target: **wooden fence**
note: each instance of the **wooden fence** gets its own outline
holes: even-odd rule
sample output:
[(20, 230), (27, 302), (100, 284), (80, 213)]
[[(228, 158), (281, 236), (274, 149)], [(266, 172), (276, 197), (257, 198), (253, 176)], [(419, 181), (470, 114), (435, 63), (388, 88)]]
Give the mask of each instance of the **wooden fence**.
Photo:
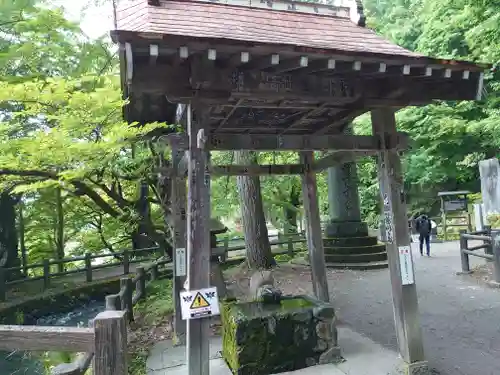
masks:
[(52, 369), (52, 375), (84, 375), (92, 363), (93, 375), (126, 375), (128, 370), (127, 365), (127, 322), (133, 320), (133, 306), (140, 300), (146, 298), (146, 287), (148, 282), (164, 277), (168, 277), (171, 272), (167, 267), (168, 261), (162, 259), (144, 267), (137, 267), (135, 276), (122, 278), (120, 292), (106, 297), (106, 311), (100, 313), (89, 324), (90, 328), (63, 327), (23, 326), (0, 326), (0, 350), (51, 351), (80, 352), (74, 362), (59, 365)]
[[(487, 228), (486, 230), (468, 233), (464, 230), (460, 230), (460, 248), (462, 272), (465, 273), (471, 273), (469, 258), (469, 256), (474, 256), (486, 259), (493, 262), (494, 268), (494, 282), (500, 284), (500, 240), (495, 240), (492, 234), (491, 228)], [(483, 242), (482, 244), (474, 246), (469, 246), (468, 240), (478, 240)], [(476, 250), (484, 249), (483, 255)]]
[[(7, 288), (13, 286), (29, 282), (43, 280), (43, 290), (48, 289), (55, 278), (77, 274), (85, 274), (85, 281), (89, 282), (93, 281), (93, 272), (112, 267), (123, 266), (123, 275), (129, 274), (131, 264), (139, 263), (153, 259), (149, 257), (134, 258), (143, 254), (148, 254), (152, 252), (156, 252), (160, 249), (158, 247), (133, 250), (126, 250), (119, 252), (104, 254), (93, 254), (87, 253), (83, 256), (70, 257), (57, 260), (45, 260), (39, 263), (30, 264), (23, 267), (4, 268), (0, 268), (0, 302), (5, 301)], [(8, 281), (9, 275), (20, 272), (23, 270), (34, 270), (41, 269), (41, 272), (33, 272), (32, 276), (22, 278), (16, 280)], [(112, 258), (112, 261), (101, 264), (92, 264), (95, 259)], [(78, 266), (69, 270), (65, 266), (71, 264), (73, 267), (76, 262)], [(52, 266), (56, 266), (59, 270), (54, 270)]]

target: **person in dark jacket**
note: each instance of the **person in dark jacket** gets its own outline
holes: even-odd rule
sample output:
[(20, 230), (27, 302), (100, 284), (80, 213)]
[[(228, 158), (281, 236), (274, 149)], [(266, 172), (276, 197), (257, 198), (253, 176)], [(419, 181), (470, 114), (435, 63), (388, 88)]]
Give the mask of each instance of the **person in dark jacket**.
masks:
[(431, 221), (427, 215), (423, 214), (416, 218), (416, 229), (419, 234), (419, 245), (420, 253), (423, 257), (423, 248), (424, 240), (426, 245), (426, 250), (427, 256), (430, 256), (430, 237), (432, 226)]

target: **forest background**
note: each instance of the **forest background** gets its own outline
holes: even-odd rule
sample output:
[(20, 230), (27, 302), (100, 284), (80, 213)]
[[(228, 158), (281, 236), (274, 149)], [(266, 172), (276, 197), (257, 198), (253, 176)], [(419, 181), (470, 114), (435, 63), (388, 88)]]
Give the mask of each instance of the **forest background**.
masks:
[[(153, 129), (173, 124), (153, 124), (140, 128), (122, 121), (122, 108), (125, 103), (120, 94), (116, 48), (111, 42), (107, 31), (104, 35), (83, 32), (80, 23), (74, 21), (66, 1), (0, 0), (0, 266), (18, 263), (20, 250), (24, 251), (29, 262), (80, 254), (154, 245), (169, 249), (170, 238), (168, 201), (161, 209), (163, 195), (159, 191), (155, 170), (168, 154), (157, 144), (142, 137)], [(500, 72), (495, 67), (486, 75), (485, 98), (482, 102), (439, 102), (425, 107), (404, 109), (397, 112), (398, 129), (410, 133), (413, 147), (404, 156), (405, 186), (410, 198), (410, 212), (426, 211), (434, 215), (439, 209), (437, 192), (444, 190), (479, 190), (478, 161), (497, 156), (500, 143)], [(363, 0), (369, 26), (398, 45), (432, 56), (492, 63), (497, 67), (500, 61), (500, 1), (494, 0)], [(300, 178), (293, 176), (261, 177), (261, 187), (266, 219), (281, 232), (300, 215), (302, 207)], [(375, 229), (379, 221), (379, 201), (375, 162), (371, 157), (358, 161), (359, 192), (363, 218)], [(212, 181), (212, 214), (232, 228), (241, 214), (235, 178), (219, 178)], [(296, 153), (260, 153), (257, 162), (280, 164), (296, 160)], [(112, 12), (111, 0), (80, 1), (82, 11)], [(321, 213), (327, 218), (328, 205), (325, 175), (318, 175)], [(368, 134), (370, 127), (369, 116), (361, 116), (353, 123), (356, 133)], [(235, 159), (231, 153), (213, 153), (213, 163), (228, 163)], [(83, 19), (87, 31), (92, 23), (91, 15)]]

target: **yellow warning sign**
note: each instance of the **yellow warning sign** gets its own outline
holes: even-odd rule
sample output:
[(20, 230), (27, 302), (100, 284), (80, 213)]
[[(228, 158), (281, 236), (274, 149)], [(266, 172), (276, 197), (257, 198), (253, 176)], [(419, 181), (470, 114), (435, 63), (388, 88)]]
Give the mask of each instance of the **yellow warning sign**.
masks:
[(198, 292), (195, 297), (190, 307), (190, 309), (195, 309), (208, 307), (211, 305), (210, 304), (203, 295), (199, 292)]

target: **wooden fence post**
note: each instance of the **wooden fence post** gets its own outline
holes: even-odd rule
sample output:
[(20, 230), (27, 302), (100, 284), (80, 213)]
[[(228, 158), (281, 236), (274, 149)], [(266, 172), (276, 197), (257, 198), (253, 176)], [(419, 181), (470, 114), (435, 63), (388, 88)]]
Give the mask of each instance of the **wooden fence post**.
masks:
[(120, 296), (115, 294), (116, 295), (110, 295), (106, 296), (105, 301), (105, 309), (106, 311), (110, 311), (121, 310), (121, 301)]
[(463, 250), (468, 248), (467, 247), (467, 240), (464, 236), (465, 233), (466, 235), (466, 230), (462, 229), (458, 232), (460, 232), (460, 250), (461, 260), (462, 272), (465, 273), (470, 273), (470, 267), (469, 258), (468, 254), (464, 253)]
[(294, 252), (293, 239), (291, 235), (289, 235), (288, 238), (287, 245), (288, 251), (288, 255), (291, 257), (293, 257)]
[(158, 278), (158, 263), (157, 265), (156, 263), (151, 266), (151, 281), (157, 280)]
[(146, 275), (144, 267), (140, 266), (136, 268), (136, 272), (138, 276), (136, 284), (136, 290), (139, 296), (139, 300), (145, 298), (146, 296)]
[(221, 263), (223, 263), (227, 261), (229, 248), (229, 236), (226, 236), (225, 235), (223, 244), (224, 248), (224, 256), (223, 254), (220, 258)]
[(128, 275), (130, 271), (130, 254), (128, 249), (126, 249), (124, 250), (123, 259), (123, 269), (124, 269), (123, 273), (124, 275)]
[(93, 366), (93, 375), (128, 375), (127, 357), (128, 353), (127, 348), (127, 330), (126, 313), (123, 311), (106, 311), (98, 314), (94, 321), (95, 341), (95, 352)]
[(485, 233), (486, 231), (485, 235), (491, 238), (491, 241), (484, 241), (485, 244), (488, 244), (488, 248), (487, 246), (484, 250), (485, 255), (486, 254), (492, 255), (494, 254), (493, 247), (492, 229), (490, 225), (485, 225), (484, 227)]
[(133, 309), (133, 304), (132, 300), (133, 292), (132, 280), (130, 278), (126, 277), (127, 278), (121, 278), (120, 281), (121, 290), (124, 290), (123, 297), (122, 301), (121, 302), (122, 310), (125, 310), (127, 313), (128, 321), (131, 322), (134, 320)]
[(50, 264), (48, 259), (44, 259), (43, 262), (43, 271), (44, 289), (45, 289), (49, 288), (50, 284)]
[(92, 268), (91, 259), (91, 255), (90, 253), (86, 253), (85, 256), (85, 263), (86, 277), (86, 281), (88, 282), (92, 282)]
[(496, 235), (494, 239), (492, 239), (493, 249), (494, 274), (495, 281), (491, 284), (497, 284), (495, 285), (500, 286), (500, 235)]
[(0, 267), (0, 302), (1, 302), (5, 301), (6, 297), (6, 286), (5, 282), (6, 278), (5, 275), (5, 271), (4, 269)]

